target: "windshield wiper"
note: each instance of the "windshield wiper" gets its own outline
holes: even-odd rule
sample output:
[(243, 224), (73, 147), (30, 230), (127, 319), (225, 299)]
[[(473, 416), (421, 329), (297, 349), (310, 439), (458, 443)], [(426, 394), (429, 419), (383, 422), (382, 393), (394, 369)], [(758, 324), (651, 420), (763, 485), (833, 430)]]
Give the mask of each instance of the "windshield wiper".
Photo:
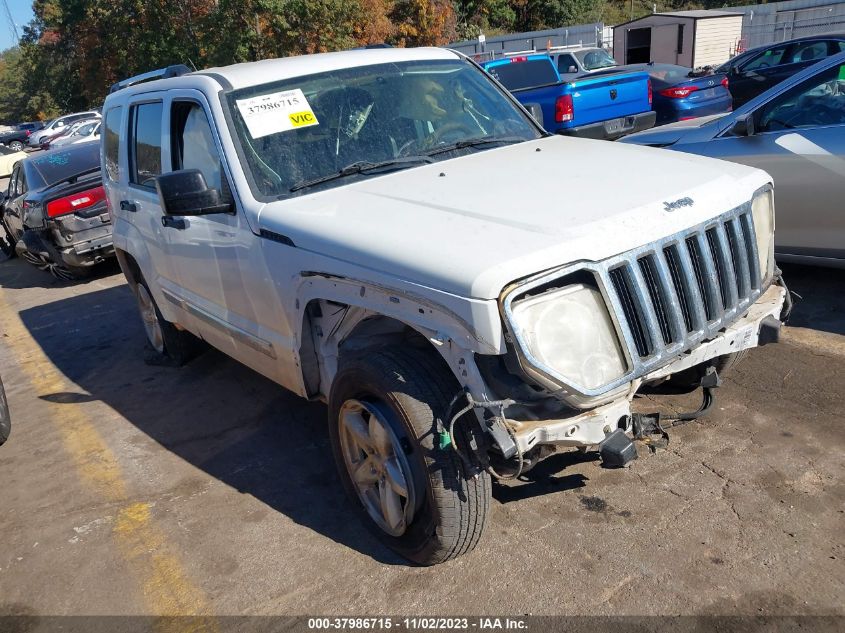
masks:
[(436, 148), (425, 153), (426, 156), (431, 156), (451, 151), (497, 143), (510, 144), (522, 142), (529, 140), (522, 137), (514, 136), (502, 136), (500, 137), (483, 137), (466, 139), (441, 147)]
[(378, 162), (358, 161), (352, 163), (333, 173), (308, 180), (298, 182), (289, 188), (290, 193), (306, 188), (352, 175), (393, 168), (400, 168), (422, 163), (432, 163), (434, 161), (426, 155), (422, 156), (410, 156), (397, 158)]

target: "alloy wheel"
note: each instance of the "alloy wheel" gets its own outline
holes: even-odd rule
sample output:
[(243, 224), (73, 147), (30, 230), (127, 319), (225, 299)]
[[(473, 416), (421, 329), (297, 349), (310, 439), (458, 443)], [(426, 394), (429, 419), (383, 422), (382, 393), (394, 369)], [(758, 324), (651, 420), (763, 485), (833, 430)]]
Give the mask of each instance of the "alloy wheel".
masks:
[(415, 508), (415, 494), (411, 469), (398, 438), (386, 416), (387, 407), (360, 400), (347, 400), (340, 409), (338, 419), (340, 441), (346, 469), (361, 501), (373, 521), (386, 533), (395, 537), (401, 536), (412, 522)]
[(145, 286), (139, 283), (136, 288), (136, 292), (139, 309), (147, 337), (154, 350), (159, 353), (164, 353), (164, 337), (153, 300)]

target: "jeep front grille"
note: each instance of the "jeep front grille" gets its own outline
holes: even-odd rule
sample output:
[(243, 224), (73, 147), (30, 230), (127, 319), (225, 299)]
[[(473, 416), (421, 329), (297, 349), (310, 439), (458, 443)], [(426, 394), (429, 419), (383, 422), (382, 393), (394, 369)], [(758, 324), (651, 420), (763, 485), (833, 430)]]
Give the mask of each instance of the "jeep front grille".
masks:
[(755, 301), (761, 291), (761, 281), (750, 209), (743, 207), (708, 224), (614, 258), (608, 264), (607, 271), (619, 322), (632, 343), (631, 353), (642, 359), (667, 356), (687, 348), (699, 339), (712, 337)]
[(606, 302), (627, 357), (628, 371), (616, 380), (597, 388), (589, 389), (568, 383), (565, 378), (536, 362), (521, 342), (518, 330), (514, 329), (517, 346), (532, 369), (532, 376), (550, 388), (581, 404), (604, 395), (663, 366), (702, 342), (713, 338), (741, 317), (762, 294), (770, 280), (763, 279), (760, 271), (750, 201), (720, 216), (686, 230), (624, 253), (596, 262), (580, 262), (534, 278), (515, 287), (504, 297), (503, 308), (506, 319), (513, 324), (511, 309), (513, 300), (537, 290), (560, 288), (569, 283), (585, 283), (585, 273), (590, 273)]

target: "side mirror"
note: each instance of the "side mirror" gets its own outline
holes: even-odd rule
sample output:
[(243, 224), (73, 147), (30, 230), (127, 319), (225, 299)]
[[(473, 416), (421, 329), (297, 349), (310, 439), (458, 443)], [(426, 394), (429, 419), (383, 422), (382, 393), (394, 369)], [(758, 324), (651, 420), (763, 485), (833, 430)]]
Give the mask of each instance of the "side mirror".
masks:
[(160, 175), (155, 178), (156, 186), (164, 214), (174, 216), (192, 216), (232, 212), (234, 208), (233, 202), (224, 200), (221, 192), (216, 189), (209, 188), (201, 171), (196, 169), (189, 169), (175, 171)]
[(747, 114), (736, 119), (730, 129), (731, 134), (735, 136), (753, 136), (755, 133), (755, 127), (753, 114)]
[(536, 103), (528, 103), (523, 105), (542, 128), (544, 126), (543, 113), (540, 104)]
[(579, 71), (578, 70), (577, 66), (571, 65), (568, 68), (567, 73), (576, 73)]

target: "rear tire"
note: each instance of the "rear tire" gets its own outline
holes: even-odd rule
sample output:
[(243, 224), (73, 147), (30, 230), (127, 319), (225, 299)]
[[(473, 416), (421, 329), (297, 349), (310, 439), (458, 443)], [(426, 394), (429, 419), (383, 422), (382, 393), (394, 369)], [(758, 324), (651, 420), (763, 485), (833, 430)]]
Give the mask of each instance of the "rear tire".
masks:
[(477, 544), (486, 524), (491, 495), (491, 480), (485, 471), (476, 478), (468, 477), (462, 461), (452, 449), (437, 446), (438, 419), (444, 421), (451, 398), (460, 388), (436, 357), (416, 349), (389, 347), (344, 360), (333, 382), (329, 403), (329, 428), (335, 461), (344, 487), (369, 527), (383, 543), (404, 557), (422, 565), (441, 563), (471, 551)]
[(19, 141), (12, 141), (9, 145), (10, 149), (11, 149), (16, 152), (18, 152), (23, 151), (24, 147), (23, 143)]
[(135, 295), (141, 317), (147, 337), (147, 348), (144, 361), (152, 365), (165, 365), (182, 366), (198, 354), (200, 347), (200, 341), (188, 332), (177, 329), (173, 323), (165, 320), (154, 300), (146, 282), (141, 277), (135, 286)]

